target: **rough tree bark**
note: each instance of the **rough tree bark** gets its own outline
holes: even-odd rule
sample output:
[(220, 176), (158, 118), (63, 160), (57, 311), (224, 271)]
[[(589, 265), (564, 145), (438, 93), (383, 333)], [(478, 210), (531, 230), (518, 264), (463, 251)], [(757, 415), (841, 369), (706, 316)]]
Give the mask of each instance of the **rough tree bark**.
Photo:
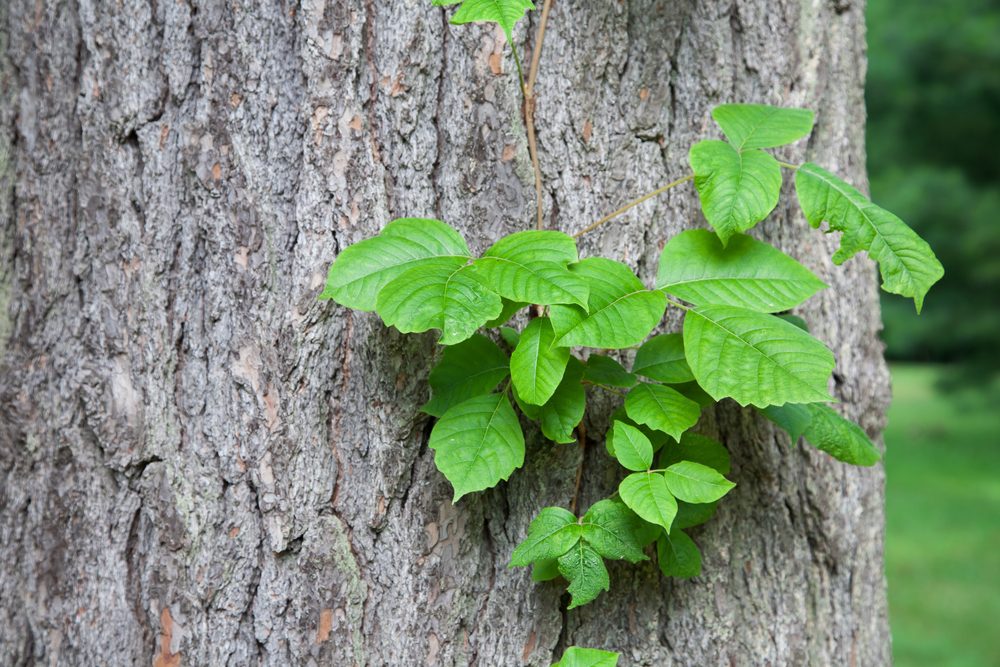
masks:
[[(582, 610), (566, 613), (559, 586), (533, 584), (527, 571), (505, 567), (512, 549), (541, 505), (569, 503), (577, 466), (584, 466), (583, 507), (610, 492), (619, 474), (599, 446), (609, 405), (598, 398), (585, 453), (530, 437), (528, 463), (508, 484), (455, 505), (426, 445), (430, 424), (419, 412), (435, 350), (432, 336), (399, 336), (372, 317), (315, 300), (336, 252), (401, 216), (437, 216), (460, 228), (479, 251), (497, 236), (532, 226), (534, 194), (515, 77), (500, 33), (485, 25), (454, 28), (425, 0), (117, 0), (11, 0), (3, 4), (0, 145), (12, 148), (0, 185), (5, 341), (0, 395), (0, 664), (547, 665), (569, 643), (619, 649), (625, 665), (885, 665), (890, 663), (882, 561), (883, 473), (842, 465), (810, 449), (796, 449), (751, 412), (724, 405), (704, 421), (732, 450), (737, 488), (712, 522), (694, 534), (706, 553), (704, 575), (690, 582), (663, 582), (653, 565), (612, 567), (613, 591)], [(548, 226), (572, 232), (629, 199), (685, 173), (689, 143), (714, 131), (708, 109), (724, 101), (757, 101), (819, 109), (814, 137), (782, 153), (787, 160), (815, 159), (863, 183), (864, 6), (862, 0), (558, 0), (554, 6), (538, 88), (538, 122)], [(801, 311), (839, 359), (831, 390), (874, 436), (881, 428), (889, 388), (881, 353), (875, 270), (866, 258), (835, 268), (828, 259), (836, 242), (809, 230), (795, 209), (784, 206), (755, 231), (811, 267), (832, 286)], [(623, 258), (650, 281), (665, 238), (703, 223), (691, 187), (678, 189), (584, 239), (582, 252)], [(529, 54), (536, 14), (516, 32)]]

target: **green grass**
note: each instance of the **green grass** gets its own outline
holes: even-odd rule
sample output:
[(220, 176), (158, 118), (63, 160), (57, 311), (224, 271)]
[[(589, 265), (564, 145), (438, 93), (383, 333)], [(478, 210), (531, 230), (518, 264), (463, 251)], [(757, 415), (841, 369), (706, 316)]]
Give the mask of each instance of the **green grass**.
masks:
[(1000, 387), (960, 392), (940, 390), (934, 385), (942, 370), (933, 366), (900, 365), (892, 367), (894, 397), (886, 433), (887, 509), (886, 561), (895, 665), (899, 667), (992, 667), (1000, 665)]

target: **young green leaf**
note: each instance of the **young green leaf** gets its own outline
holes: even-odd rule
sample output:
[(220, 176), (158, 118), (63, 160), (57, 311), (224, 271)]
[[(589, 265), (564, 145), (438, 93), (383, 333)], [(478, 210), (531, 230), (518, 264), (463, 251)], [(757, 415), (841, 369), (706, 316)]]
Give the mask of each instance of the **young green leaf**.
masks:
[(602, 591), (607, 591), (610, 587), (609, 575), (601, 555), (593, 548), (584, 541), (580, 541), (571, 547), (569, 551), (558, 559), (558, 567), (560, 574), (570, 582), (567, 589), (571, 596), (571, 601), (567, 609), (572, 609), (586, 604), (597, 598)]
[(610, 432), (607, 437), (613, 441), (611, 448), (615, 456), (626, 469), (634, 471), (642, 471), (650, 469), (653, 459), (653, 448), (651, 442), (639, 429), (620, 421), (614, 421)]
[(417, 333), (437, 328), (442, 332), (440, 344), (452, 345), (467, 339), (488, 321), (498, 316), (502, 309), (501, 299), (474, 276), (465, 259), (456, 259), (452, 265), (435, 262), (424, 262), (404, 272), (384, 286), (377, 296), (377, 311), (387, 326), (395, 326), (401, 333)]
[(619, 486), (619, 493), (625, 504), (644, 520), (663, 527), (666, 532), (670, 530), (678, 509), (676, 500), (669, 490), (664, 475), (657, 472), (637, 472), (626, 477)]
[(594, 649), (574, 647), (569, 647), (564, 653), (562, 658), (559, 662), (552, 665), (551, 667), (616, 667), (618, 663), (619, 655), (618, 653)]
[(632, 372), (657, 381), (670, 384), (685, 383), (693, 380), (694, 376), (685, 358), (682, 334), (663, 334), (652, 337), (637, 350)]
[(584, 381), (607, 387), (632, 388), (637, 381), (635, 374), (629, 372), (615, 359), (595, 353), (590, 355), (586, 363)]
[(387, 283), (407, 270), (426, 260), (444, 260), (444, 265), (452, 265), (457, 257), (467, 262), (470, 253), (466, 243), (455, 229), (437, 220), (407, 218), (392, 221), (377, 236), (352, 245), (342, 251), (330, 268), (326, 285), (319, 299), (332, 299), (344, 306), (363, 311), (373, 311), (376, 307), (378, 294)]
[(577, 260), (576, 245), (572, 238), (560, 232), (548, 231), (526, 231), (513, 234), (498, 241), (479, 259), (474, 262), (474, 271), (486, 284), (503, 297), (513, 301), (543, 305), (560, 304), (576, 304), (586, 309), (589, 289), (585, 280), (569, 271), (567, 265)]
[(647, 559), (642, 550), (641, 536), (644, 528), (644, 522), (620, 500), (604, 499), (592, 505), (581, 521), (583, 528), (583, 537), (601, 556), (615, 560), (624, 559), (634, 563)]
[(688, 578), (698, 576), (701, 572), (701, 554), (697, 546), (686, 533), (676, 528), (668, 534), (662, 534), (659, 538), (657, 544), (657, 560), (662, 573), (667, 577)]
[(767, 417), (786, 430), (794, 441), (803, 436), (813, 446), (841, 461), (858, 466), (873, 466), (881, 459), (881, 455), (861, 427), (851, 421), (844, 418), (829, 406), (815, 404), (797, 405), (791, 404), (786, 406), (765, 408), (763, 412)]
[(537, 561), (556, 559), (564, 554), (580, 539), (582, 528), (577, 522), (577, 517), (567, 510), (557, 507), (547, 507), (542, 509), (538, 515), (530, 524), (527, 537), (514, 549), (509, 566), (526, 566)]
[(558, 344), (569, 347), (576, 346), (610, 349), (629, 347), (645, 339), (662, 318), (666, 307), (666, 298), (661, 292), (648, 290), (625, 264), (604, 258), (588, 258), (570, 267), (573, 274), (585, 280), (590, 290), (587, 310), (570, 306), (552, 306), (551, 317), (558, 339)]
[(545, 437), (557, 443), (568, 444), (576, 442), (574, 431), (582, 420), (586, 409), (586, 393), (582, 384), (583, 372), (583, 364), (574, 357), (570, 357), (564, 376), (551, 398), (542, 406), (536, 408), (535, 416), (527, 415), (537, 420)]
[(661, 254), (657, 284), (658, 288), (696, 305), (729, 305), (770, 313), (789, 309), (801, 303), (826, 286), (810, 271), (793, 259), (772, 246), (742, 234), (733, 235), (724, 247), (717, 236), (705, 230), (689, 230), (679, 234), (669, 241)]
[(555, 335), (549, 318), (540, 317), (531, 321), (521, 334), (518, 344), (511, 357), (510, 365), (512, 380), (520, 399), (529, 404), (539, 406), (544, 404), (550, 399), (562, 380), (570, 355), (569, 348), (553, 346)]
[(509, 374), (509, 358), (494, 342), (484, 336), (478, 334), (461, 343), (446, 348), (439, 362), (430, 373), (429, 383), (432, 390), (432, 399), (421, 408), (425, 413), (440, 418), (450, 408), (472, 397), (490, 393)]
[(688, 361), (700, 386), (717, 401), (729, 397), (743, 405), (762, 407), (787, 403), (825, 402), (833, 400), (826, 391), (827, 382), (833, 370), (834, 360), (833, 353), (819, 341), (794, 325), (773, 316), (730, 306), (707, 306), (691, 310), (684, 317), (684, 342)]
[(780, 167), (772, 156), (758, 149), (753, 149), (739, 152), (726, 142), (709, 140), (697, 143), (690, 149), (689, 160), (695, 174), (695, 185), (699, 194), (704, 215), (717, 232), (723, 245), (735, 234), (751, 228), (770, 214), (777, 204), (782, 182)]
[(840, 264), (864, 249), (879, 265), (885, 291), (913, 298), (919, 314), (926, 293), (944, 274), (944, 270), (928, 244), (898, 217), (876, 205), (850, 185), (813, 163), (806, 163), (796, 171), (796, 192), (804, 214), (811, 225), (816, 228), (824, 221), (829, 222), (831, 231), (843, 232), (840, 247), (833, 257), (834, 263)]
[(432, 429), (428, 447), (435, 451), (435, 464), (454, 487), (454, 503), (465, 494), (493, 487), (500, 481), (508, 479), (512, 471), (524, 464), (525, 443), (520, 425), (507, 397), (502, 393), (471, 398), (449, 409)]
[(517, 22), (522, 18), (525, 12), (536, 8), (531, 0), (433, 0), (433, 4), (437, 6), (444, 6), (462, 3), (461, 7), (450, 20), (451, 24), (459, 25), (474, 22), (494, 22), (500, 25), (506, 35), (508, 42), (513, 43), (512, 31)]
[(658, 458), (658, 467), (664, 468), (684, 460), (696, 462), (714, 469), (723, 474), (727, 474), (731, 468), (730, 455), (724, 446), (714, 439), (698, 434), (688, 432), (684, 434), (679, 443), (672, 443), (662, 449)]
[(682, 395), (675, 390), (666, 386), (651, 384), (640, 384), (629, 392), (625, 401), (625, 408), (629, 417), (637, 422), (666, 433), (675, 439), (679, 439), (682, 433), (696, 424), (700, 416), (701, 408), (698, 404)]
[(715, 470), (707, 466), (689, 461), (683, 461), (668, 467), (664, 474), (668, 488), (677, 499), (696, 504), (710, 503), (718, 500), (735, 487), (734, 483), (729, 481)]
[(807, 109), (783, 108), (757, 104), (726, 104), (713, 108), (712, 115), (733, 147), (740, 150), (777, 147), (792, 143), (809, 135), (813, 129), (814, 113)]

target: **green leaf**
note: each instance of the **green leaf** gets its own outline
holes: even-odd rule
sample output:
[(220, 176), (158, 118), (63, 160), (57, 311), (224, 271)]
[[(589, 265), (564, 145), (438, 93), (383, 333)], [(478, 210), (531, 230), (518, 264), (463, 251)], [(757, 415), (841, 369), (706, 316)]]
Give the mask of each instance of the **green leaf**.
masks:
[(503, 305), (501, 311), (500, 315), (482, 325), (486, 328), (496, 328), (509, 322), (515, 314), (529, 305), (525, 303), (511, 301), (507, 299), (501, 299)]
[(500, 334), (505, 343), (511, 348), (516, 348), (520, 340), (520, 332), (511, 327), (505, 326), (500, 327)]
[(551, 559), (536, 561), (533, 566), (531, 575), (533, 581), (538, 582), (550, 581), (560, 576), (557, 559)]
[(687, 398), (699, 404), (703, 408), (716, 404), (716, 401), (704, 391), (695, 380), (690, 382), (673, 385), (672, 388)]
[(858, 466), (873, 466), (881, 459), (881, 455), (860, 426), (845, 418), (828, 406), (812, 404), (766, 408), (763, 412), (767, 417), (789, 432), (794, 441), (803, 436), (813, 446), (841, 461)]
[(701, 554), (697, 546), (689, 536), (679, 529), (675, 529), (668, 534), (664, 534), (659, 537), (657, 544), (658, 563), (662, 573), (667, 577), (688, 578), (698, 576), (701, 572)]
[(433, 4), (437, 6), (453, 5), (462, 1), (462, 5), (450, 20), (452, 24), (459, 25), (474, 22), (494, 22), (500, 25), (504, 31), (508, 41), (513, 42), (512, 32), (515, 25), (523, 16), (525, 12), (536, 8), (530, 0), (434, 0)]
[(651, 384), (641, 384), (629, 392), (625, 401), (625, 408), (629, 417), (639, 423), (664, 432), (678, 440), (684, 431), (696, 424), (700, 416), (701, 408), (698, 404), (682, 395), (672, 388)]
[[(627, 415), (624, 405), (620, 405), (611, 415), (611, 421), (620, 421), (629, 425), (639, 430), (651, 443), (654, 452), (659, 450), (663, 445), (672, 440), (670, 436), (663, 432), (638, 423)], [(605, 446), (610, 456), (617, 458), (615, 454), (613, 443), (613, 438), (605, 438)]]
[(589, 287), (588, 310), (569, 306), (552, 306), (551, 315), (559, 346), (582, 346), (606, 349), (616, 349), (633, 346), (645, 339), (662, 318), (666, 307), (666, 298), (661, 292), (648, 290), (625, 264), (604, 258), (588, 258), (570, 267), (573, 274), (585, 280)]
[(612, 387), (630, 388), (636, 384), (637, 380), (634, 374), (629, 372), (615, 359), (599, 354), (591, 354), (586, 363), (584, 380), (594, 384)]
[(782, 182), (780, 167), (772, 156), (758, 149), (739, 152), (726, 142), (718, 141), (701, 141), (690, 148), (689, 160), (695, 174), (695, 185), (700, 197), (703, 212), (707, 220), (715, 229), (724, 245), (735, 234), (749, 229), (768, 216), (777, 204)]
[(395, 326), (401, 333), (417, 333), (438, 328), (442, 333), (440, 344), (452, 345), (467, 339), (491, 319), (497, 317), (502, 309), (501, 299), (474, 276), (465, 259), (456, 258), (450, 266), (442, 261), (424, 262), (404, 272), (384, 286), (377, 296), (377, 311), (387, 326)]
[(731, 462), (729, 453), (723, 445), (715, 440), (706, 436), (689, 432), (684, 434), (679, 443), (672, 443), (661, 450), (658, 460), (658, 467), (664, 468), (684, 460), (696, 462), (712, 468), (723, 474), (727, 474), (731, 468)]
[(538, 515), (530, 524), (527, 537), (514, 549), (509, 566), (526, 566), (536, 561), (556, 559), (564, 554), (580, 539), (582, 528), (577, 522), (577, 517), (567, 510), (557, 507), (547, 507), (542, 509)]
[(435, 453), (435, 465), (453, 485), (455, 493), (453, 502), (457, 502), (465, 494), (493, 487), (500, 481), (508, 479), (511, 473), (523, 464), (525, 449), (524, 438), (516, 415), (504, 393), (471, 398), (449, 409), (435, 425), (430, 435), (429, 446)]
[(718, 500), (736, 486), (715, 470), (707, 466), (689, 461), (683, 461), (668, 467), (664, 474), (668, 488), (677, 499), (696, 504), (710, 503)]
[(688, 361), (700, 386), (717, 401), (730, 396), (742, 406), (751, 405), (762, 407), (792, 403), (826, 402), (833, 400), (825, 390), (834, 366), (833, 353), (819, 341), (794, 325), (773, 316), (730, 306), (706, 306), (688, 311), (684, 324), (684, 342)]
[(676, 515), (678, 508), (676, 500), (667, 487), (666, 479), (662, 473), (638, 472), (626, 477), (619, 486), (619, 493), (625, 504), (644, 520), (660, 526), (669, 531)]
[(571, 595), (571, 602), (567, 609), (572, 609), (586, 604), (597, 598), (602, 591), (607, 591), (610, 587), (609, 575), (599, 552), (585, 542), (579, 541), (569, 551), (558, 559), (558, 567), (560, 574), (570, 582), (567, 590)]
[(838, 265), (864, 249), (879, 265), (885, 291), (914, 299), (917, 312), (921, 310), (924, 298), (930, 287), (943, 277), (945, 271), (928, 244), (898, 217), (876, 205), (850, 185), (813, 163), (806, 163), (796, 171), (796, 192), (804, 214), (811, 225), (816, 228), (824, 221), (829, 222), (831, 231), (843, 231), (840, 247), (832, 259)]
[(375, 311), (378, 293), (386, 284), (410, 268), (431, 259), (443, 260), (443, 265), (452, 265), (456, 259), (469, 260), (469, 248), (458, 232), (444, 223), (436, 220), (407, 218), (392, 221), (377, 236), (352, 245), (342, 251), (330, 268), (325, 289), (320, 295), (319, 299), (332, 299), (344, 306), (363, 311)]
[(712, 112), (713, 117), (722, 129), (729, 142), (738, 150), (778, 147), (795, 142), (809, 135), (813, 129), (814, 115), (812, 111), (804, 109), (784, 108), (755, 104), (726, 104), (715, 107)]
[(595, 649), (573, 647), (569, 647), (564, 653), (562, 658), (559, 662), (552, 665), (551, 667), (616, 667), (618, 663), (619, 654), (617, 653)]
[(642, 345), (637, 352), (633, 366), (633, 372), (656, 381), (672, 384), (689, 382), (695, 378), (685, 357), (682, 334), (664, 334), (655, 336)]
[(785, 313), (776, 315), (779, 318), (794, 325), (804, 331), (808, 333), (809, 329), (807, 322), (802, 317), (792, 314)]
[(618, 460), (626, 469), (634, 471), (642, 471), (650, 469), (653, 459), (653, 448), (649, 439), (638, 429), (620, 421), (614, 421), (610, 432), (607, 437), (613, 441), (611, 449)]
[(577, 260), (576, 245), (572, 238), (563, 233), (551, 231), (526, 231), (513, 234), (500, 240), (487, 251), (484, 256), (474, 262), (475, 272), (482, 281), (503, 297), (513, 301), (543, 305), (560, 304), (575, 304), (586, 308), (589, 292), (586, 280), (568, 270), (567, 265)]
[(718, 502), (702, 504), (687, 503), (682, 501), (678, 501), (678, 512), (674, 522), (674, 527), (678, 529), (686, 529), (706, 523), (713, 517), (717, 508)]
[(540, 317), (531, 321), (521, 334), (519, 342), (511, 357), (510, 365), (512, 380), (521, 400), (532, 405), (542, 406), (550, 399), (562, 380), (570, 355), (569, 348), (553, 346), (555, 335), (549, 318)]
[(717, 236), (705, 230), (689, 230), (679, 234), (668, 242), (661, 255), (657, 284), (658, 288), (696, 305), (729, 305), (770, 313), (791, 309), (827, 286), (810, 271), (793, 259), (772, 246), (742, 234), (733, 235), (724, 247)]
[(576, 442), (574, 431), (583, 419), (586, 407), (586, 393), (582, 384), (583, 372), (583, 363), (571, 356), (562, 380), (552, 396), (544, 405), (537, 408), (536, 416), (530, 417), (537, 420), (545, 437), (557, 443), (568, 444)]
[(432, 399), (421, 408), (425, 413), (440, 418), (451, 407), (472, 397), (490, 393), (509, 374), (509, 361), (507, 355), (494, 343), (484, 336), (478, 334), (461, 343), (446, 348), (439, 362), (430, 373), (429, 381), (432, 391)]
[(634, 563), (647, 559), (642, 550), (640, 535), (643, 531), (643, 521), (620, 500), (606, 499), (593, 504), (582, 519), (583, 537), (601, 556), (615, 560), (624, 559)]

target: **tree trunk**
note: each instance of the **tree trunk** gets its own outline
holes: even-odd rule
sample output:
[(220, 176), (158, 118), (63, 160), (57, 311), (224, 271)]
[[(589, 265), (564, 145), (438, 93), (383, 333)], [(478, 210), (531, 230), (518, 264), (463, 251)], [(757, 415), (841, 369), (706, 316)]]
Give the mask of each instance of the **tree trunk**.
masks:
[[(888, 665), (890, 657), (882, 558), (883, 471), (848, 467), (808, 448), (795, 448), (751, 411), (723, 404), (702, 425), (729, 445), (738, 484), (714, 520), (693, 534), (706, 555), (702, 577), (666, 582), (653, 564), (612, 566), (612, 590), (587, 607), (567, 613), (559, 584), (537, 584), (505, 564), (539, 507), (569, 504), (577, 469), (584, 466), (582, 507), (610, 493), (621, 473), (602, 451), (610, 402), (594, 395), (585, 451), (529, 438), (527, 463), (507, 484), (454, 505), (427, 445), (431, 422), (419, 413), (435, 353), (434, 336), (403, 336), (364, 315), (316, 299), (334, 256), (398, 216), (438, 217), (461, 229), (478, 251), (500, 235), (533, 226), (534, 192), (514, 70), (501, 33), (487, 25), (449, 27), (446, 11), (423, 0), (149, 0), (8, 0), (2, 24), (0, 147), (12, 147), (1, 181), (3, 318), (7, 338), (0, 389), (0, 664), (323, 665), (547, 665), (571, 644), (620, 650), (623, 665)], [(574, 232), (620, 204), (686, 172), (689, 144), (716, 132), (708, 110), (720, 102), (745, 100), (818, 109), (813, 138), (781, 152), (790, 162), (813, 158), (856, 182), (864, 182), (864, 8), (862, 0), (556, 0), (537, 86), (537, 118), (548, 227)], [(808, 229), (796, 208), (784, 204), (756, 232), (809, 266), (832, 287), (801, 309), (812, 329), (838, 356), (833, 392), (872, 435), (882, 427), (889, 387), (881, 353), (875, 268), (866, 258), (835, 268), (828, 259), (837, 241)], [(704, 224), (691, 186), (674, 190), (585, 238), (581, 251), (624, 259), (651, 283), (659, 250), (671, 234)], [(515, 32), (525, 56), (530, 54), (537, 12)]]

